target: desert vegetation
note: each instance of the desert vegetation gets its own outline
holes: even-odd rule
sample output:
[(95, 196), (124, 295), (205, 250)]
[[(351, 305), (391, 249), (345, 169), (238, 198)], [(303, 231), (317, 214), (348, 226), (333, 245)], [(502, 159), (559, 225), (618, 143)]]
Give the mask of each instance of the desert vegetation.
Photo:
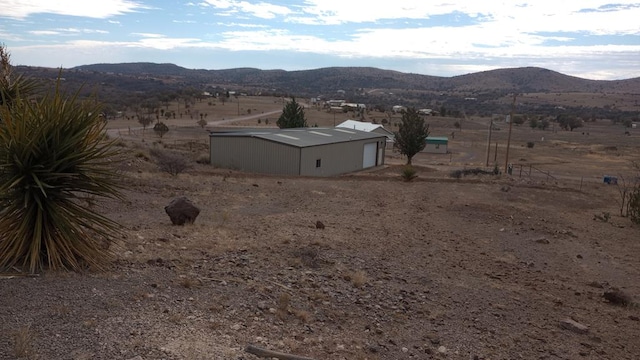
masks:
[[(453, 102), (442, 103), (448, 116), (420, 116), (431, 134), (450, 137), (448, 154), (414, 153), (409, 168), (406, 154), (387, 148), (385, 166), (329, 179), (258, 175), (208, 166), (208, 130), (274, 126), (290, 97), (260, 95), (199, 98), (201, 89), (182, 92), (179, 97), (144, 104), (149, 108), (120, 107), (105, 119), (88, 115), (102, 112), (99, 105), (77, 94), (39, 88), (28, 97), (34, 102), (3, 94), (1, 131), (2, 213), (0, 240), (3, 255), (39, 240), (38, 233), (54, 233), (55, 244), (89, 247), (91, 256), (75, 251), (60, 264), (49, 264), (49, 248), (9, 255), (0, 272), (0, 293), (4, 294), (0, 326), (0, 358), (143, 359), (255, 359), (261, 354), (319, 359), (504, 358), (635, 358), (640, 352), (638, 341), (638, 225), (634, 221), (637, 169), (638, 133), (604, 118), (582, 122), (583, 127), (565, 131), (551, 115), (548, 128), (527, 126), (526, 107), (517, 108), (524, 122), (514, 127), (511, 143), (512, 174), (501, 169), (507, 137), (503, 121), (458, 111)], [(174, 226), (164, 210), (166, 205), (184, 196), (200, 209), (197, 221)], [(307, 123), (325, 127), (350, 117), (355, 113), (331, 113), (302, 99)], [(365, 120), (384, 122), (389, 129), (400, 130), (404, 114), (393, 114), (382, 105), (362, 112)], [(150, 131), (157, 114), (169, 130), (160, 138)], [(104, 227), (90, 228), (97, 223), (87, 215), (108, 220)], [(603, 175), (617, 175), (617, 184), (603, 183)], [(29, 173), (16, 171), (22, 163), (33, 164)], [(23, 212), (27, 210), (42, 214), (43, 222)], [(140, 115), (154, 120), (145, 126), (139, 122)], [(33, 228), (24, 237), (11, 231)], [(35, 122), (39, 118), (49, 119), (50, 125)], [(487, 137), (488, 128), (494, 129), (490, 143)], [(107, 179), (107, 188), (95, 181)], [(78, 269), (77, 273), (52, 269)]]
[[(31, 273), (48, 268), (54, 269), (67, 268), (78, 270), (90, 266), (97, 267), (104, 266), (109, 254), (109, 242), (119, 231), (116, 223), (100, 214), (90, 206), (95, 197), (119, 197), (118, 177), (111, 164), (118, 155), (116, 148), (105, 137), (105, 123), (101, 117), (99, 104), (77, 100), (77, 94), (68, 96), (62, 94), (57, 86), (46, 95), (35, 101), (29, 99), (30, 82), (19, 77), (15, 77), (6, 64), (1, 77), (6, 83), (1, 90), (3, 102), (0, 108), (0, 230), (0, 267), (25, 266)], [(5, 48), (0, 48), (3, 65), (8, 63), (9, 55)]]

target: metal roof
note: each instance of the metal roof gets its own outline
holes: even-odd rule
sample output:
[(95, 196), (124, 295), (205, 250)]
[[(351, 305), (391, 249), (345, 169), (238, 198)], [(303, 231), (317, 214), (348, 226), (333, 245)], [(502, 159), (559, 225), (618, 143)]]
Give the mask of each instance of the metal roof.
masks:
[(339, 124), (335, 127), (354, 129), (364, 131), (371, 132), (379, 128), (381, 128), (387, 132), (392, 133), (384, 128), (381, 124), (375, 124), (368, 122), (364, 122), (353, 120), (347, 120)]
[(253, 137), (285, 144), (297, 147), (308, 147), (328, 144), (370, 139), (383, 138), (387, 139), (385, 135), (377, 133), (372, 133), (353, 129), (337, 128), (309, 128), (277, 129), (248, 129), (214, 132), (210, 132), (210, 137)]
[(446, 137), (427, 137), (426, 140), (427, 143), (437, 144), (435, 143), (443, 144), (444, 142), (444, 144), (448, 143), (448, 138)]

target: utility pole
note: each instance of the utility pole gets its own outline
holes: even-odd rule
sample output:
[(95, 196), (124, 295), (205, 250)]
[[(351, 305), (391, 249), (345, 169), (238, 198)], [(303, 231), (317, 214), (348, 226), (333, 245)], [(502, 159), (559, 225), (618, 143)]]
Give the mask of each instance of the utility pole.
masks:
[(493, 122), (493, 118), (491, 118), (489, 122), (489, 127), (487, 145), (486, 164), (485, 166), (489, 166), (490, 151), (491, 145), (491, 141)]
[(509, 117), (509, 127), (507, 143), (505, 159), (505, 165), (504, 169), (505, 173), (508, 172), (508, 167), (509, 153), (510, 143), (512, 128), (514, 114), (517, 95), (517, 93), (514, 93), (513, 98), (511, 109)]

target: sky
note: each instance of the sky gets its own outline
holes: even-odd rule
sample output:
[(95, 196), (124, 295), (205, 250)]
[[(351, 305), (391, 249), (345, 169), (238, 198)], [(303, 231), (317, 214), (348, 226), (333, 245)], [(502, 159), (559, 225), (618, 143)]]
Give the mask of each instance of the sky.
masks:
[(588, 79), (611, 80), (640, 77), (640, 1), (612, 0), (483, 0), (263, 0), (98, 0), (0, 0), (0, 41), (10, 53), (13, 65), (41, 66), (64, 69), (86, 64), (140, 62), (171, 63), (190, 69), (224, 69), (246, 67), (264, 69), (302, 70), (338, 66), (366, 66), (403, 72), (447, 77), (495, 69), (534, 66)]

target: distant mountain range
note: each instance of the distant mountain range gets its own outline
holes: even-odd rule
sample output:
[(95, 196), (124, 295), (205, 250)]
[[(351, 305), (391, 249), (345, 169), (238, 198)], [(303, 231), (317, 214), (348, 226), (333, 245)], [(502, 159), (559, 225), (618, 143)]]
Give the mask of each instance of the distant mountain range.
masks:
[[(141, 63), (99, 64), (85, 65), (62, 70), (63, 88), (74, 90), (82, 87), (83, 95), (97, 94), (101, 101), (116, 110), (147, 102), (165, 102), (169, 99), (199, 96), (205, 92), (212, 94), (243, 93), (250, 95), (294, 96), (305, 98), (343, 99), (349, 102), (363, 103), (379, 109), (389, 109), (394, 105), (437, 108), (445, 107), (457, 113), (486, 115), (509, 112), (510, 103), (509, 94), (518, 93), (534, 94), (535, 100), (518, 103), (520, 111), (555, 116), (558, 108), (566, 108), (583, 117), (638, 117), (639, 111), (640, 78), (613, 81), (591, 80), (566, 75), (546, 69), (534, 67), (500, 69), (450, 77), (429, 76), (367, 67), (333, 67), (299, 71), (263, 70), (252, 68), (239, 68), (218, 70), (186, 69), (176, 64)], [(17, 70), (27, 76), (51, 80), (57, 79), (60, 69), (19, 66)]]
[(254, 68), (239, 68), (220, 70), (210, 70), (188, 69), (172, 64), (140, 63), (123, 63), (119, 64), (97, 64), (78, 66), (71, 70), (138, 76), (164, 77), (180, 79), (219, 85), (228, 85), (272, 89), (288, 89), (292, 92), (311, 94), (358, 88), (377, 89), (406, 89), (430, 91), (459, 91), (480, 92), (484, 91), (553, 92), (640, 92), (640, 78), (613, 81), (591, 80), (570, 76), (546, 69), (534, 67), (499, 69), (452, 77), (442, 77), (407, 73), (368, 67), (335, 67), (296, 71), (272, 70), (262, 70)]

